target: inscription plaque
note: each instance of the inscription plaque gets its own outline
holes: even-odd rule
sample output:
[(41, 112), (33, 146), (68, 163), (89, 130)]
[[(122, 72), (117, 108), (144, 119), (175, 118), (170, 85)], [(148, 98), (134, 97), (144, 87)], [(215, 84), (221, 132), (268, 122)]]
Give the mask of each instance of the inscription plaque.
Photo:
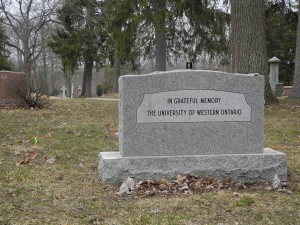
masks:
[(244, 94), (231, 92), (211, 90), (179, 90), (175, 91), (171, 91), (149, 94), (144, 94), (144, 96), (141, 104), (137, 109), (137, 123), (161, 123), (204, 122), (212, 122), (216, 121), (231, 122), (247, 122), (251, 121), (251, 108), (246, 101)]

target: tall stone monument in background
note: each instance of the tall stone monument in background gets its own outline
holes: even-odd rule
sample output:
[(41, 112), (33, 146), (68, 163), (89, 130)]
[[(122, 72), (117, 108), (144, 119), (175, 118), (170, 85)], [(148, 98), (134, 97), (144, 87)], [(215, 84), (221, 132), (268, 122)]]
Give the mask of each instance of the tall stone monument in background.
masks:
[(283, 83), (279, 83), (279, 63), (282, 61), (275, 57), (272, 58), (267, 61), (270, 63), (270, 84), (272, 91), (275, 95), (277, 97), (281, 97), (283, 93)]
[(183, 175), (187, 174), (220, 179), (228, 177), (237, 182), (266, 182), (271, 181), (276, 173), (282, 181), (287, 179), (287, 163), (285, 154), (268, 148), (264, 148), (264, 77), (256, 74), (232, 74), (214, 71), (183, 70), (140, 75), (133, 75), (121, 76), (119, 80), (120, 88), (119, 119), (119, 151), (113, 152), (99, 152), (99, 175), (103, 182), (112, 183), (119, 183), (129, 177), (139, 180), (162, 178), (174, 178), (179, 174)]

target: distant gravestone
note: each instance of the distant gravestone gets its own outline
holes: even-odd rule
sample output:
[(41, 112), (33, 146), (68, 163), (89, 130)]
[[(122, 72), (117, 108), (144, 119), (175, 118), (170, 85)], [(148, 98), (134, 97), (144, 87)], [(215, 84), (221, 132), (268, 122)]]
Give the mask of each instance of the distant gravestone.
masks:
[(275, 95), (276, 89), (276, 85), (279, 81), (279, 63), (281, 62), (278, 58), (274, 57), (268, 60), (268, 61), (270, 64), (270, 85), (273, 92)]
[(65, 86), (63, 86), (61, 90), (62, 90), (62, 98), (66, 98), (66, 90), (67, 90)]
[(186, 69), (192, 69), (192, 62), (186, 62)]
[(0, 71), (0, 106), (14, 105), (25, 104), (20, 96), (16, 94), (17, 89), (21, 89), (23, 84), (24, 85), (23, 79), (25, 78), (25, 73), (6, 71)]
[(239, 74), (231, 74), (214, 71), (198, 71), (184, 70), (137, 76), (132, 75), (121, 76), (119, 80), (120, 88), (119, 123), (119, 152), (101, 152), (99, 156), (99, 175), (104, 182), (113, 183), (118, 183), (130, 176), (136, 179), (175, 178), (177, 174), (191, 174), (206, 177), (224, 178), (229, 177), (238, 182), (262, 182), (271, 181), (276, 173), (282, 180), (286, 180), (287, 173), (286, 162), (286, 154), (267, 148), (263, 148), (264, 110), (264, 77), (254, 74), (245, 75)]
[(283, 83), (277, 83), (275, 86), (275, 96), (278, 97), (282, 97), (283, 93)]
[(82, 89), (81, 86), (78, 86), (77, 91), (77, 97), (81, 96)]
[(292, 92), (292, 86), (284, 86), (283, 89), (283, 96), (290, 96)]

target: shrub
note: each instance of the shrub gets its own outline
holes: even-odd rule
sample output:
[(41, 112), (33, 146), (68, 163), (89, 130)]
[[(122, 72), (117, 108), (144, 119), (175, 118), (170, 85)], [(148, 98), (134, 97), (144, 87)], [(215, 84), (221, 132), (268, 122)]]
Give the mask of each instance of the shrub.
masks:
[(97, 87), (96, 92), (97, 96), (102, 96), (103, 94), (107, 94), (109, 92), (110, 88), (110, 86), (106, 83), (101, 84), (97, 85)]
[(42, 108), (49, 104), (49, 95), (46, 90), (45, 85), (41, 80), (38, 74), (34, 74), (36, 75), (27, 75), (20, 79), (19, 79), (11, 85), (10, 89), (22, 99), (29, 107), (34, 108)]

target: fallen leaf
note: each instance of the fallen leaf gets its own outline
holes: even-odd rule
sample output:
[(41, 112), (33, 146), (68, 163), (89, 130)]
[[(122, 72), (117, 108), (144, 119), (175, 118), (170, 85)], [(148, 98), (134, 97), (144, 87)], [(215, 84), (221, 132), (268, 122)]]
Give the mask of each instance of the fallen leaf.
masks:
[(30, 151), (26, 153), (26, 158), (17, 163), (16, 162), (16, 166), (18, 166), (30, 163), (30, 161), (34, 160), (36, 158), (37, 154), (35, 151)]
[(16, 154), (14, 155), (19, 155), (21, 153), (18, 151), (13, 152)]
[(160, 210), (157, 208), (155, 209), (150, 210), (150, 213), (159, 213)]
[(202, 189), (202, 184), (203, 186), (202, 181), (203, 180), (198, 180), (194, 185), (195, 190), (197, 190), (198, 191)]
[(213, 185), (209, 185), (205, 187), (206, 190), (210, 190), (214, 189), (214, 186)]
[(270, 147), (274, 150), (282, 150), (284, 148), (282, 146), (274, 145), (276, 146), (272, 146)]
[(188, 195), (192, 195), (193, 193), (193, 191), (191, 190), (185, 190), (183, 193), (183, 194)]
[(282, 189), (278, 189), (278, 191), (284, 193), (288, 194), (292, 194), (294, 193), (290, 190), (284, 188)]
[(231, 194), (235, 197), (239, 197), (241, 195), (239, 193), (235, 192), (234, 192)]
[(30, 161), (35, 159), (37, 155), (38, 154), (34, 151), (28, 151), (30, 152), (26, 153), (27, 159)]
[(246, 187), (243, 183), (237, 183), (236, 186), (238, 189), (238, 190), (242, 190), (247, 188)]
[(51, 132), (46, 134), (46, 138), (52, 138), (52, 133)]
[(58, 180), (63, 180), (64, 176), (63, 178), (63, 175), (59, 175), (59, 176), (55, 178)]
[(159, 188), (161, 191), (164, 190), (168, 189), (168, 185), (164, 184), (161, 184), (160, 183)]
[(30, 161), (26, 158), (17, 163), (16, 164), (17, 167), (21, 165), (28, 164), (29, 162)]
[(272, 189), (273, 188), (269, 186), (264, 189), (267, 191), (271, 191)]
[(30, 140), (27, 140), (23, 141), (23, 144), (25, 145), (30, 143)]
[(232, 181), (231, 182), (231, 178), (225, 177), (223, 180), (223, 184), (225, 185), (229, 185)]
[(183, 184), (186, 180), (186, 177), (185, 176), (177, 175), (177, 179), (174, 181), (179, 184)]
[(50, 158), (46, 160), (46, 163), (49, 164), (54, 164), (55, 160), (55, 158)]
[(184, 184), (184, 186), (180, 187), (179, 190), (182, 191), (188, 190), (190, 188), (186, 185), (188, 184)]

